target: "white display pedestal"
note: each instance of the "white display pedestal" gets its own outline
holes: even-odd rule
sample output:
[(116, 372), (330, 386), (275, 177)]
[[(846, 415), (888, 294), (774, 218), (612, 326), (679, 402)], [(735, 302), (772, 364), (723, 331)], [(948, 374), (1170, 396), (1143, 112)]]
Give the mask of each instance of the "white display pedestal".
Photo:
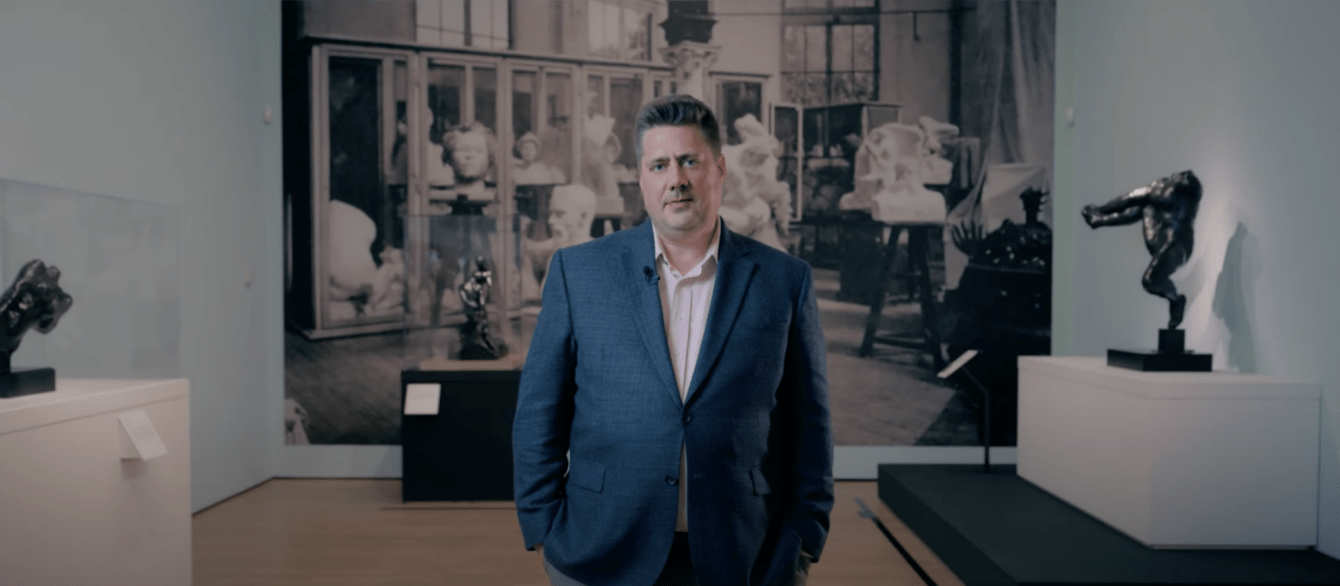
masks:
[[(192, 583), (188, 380), (151, 380), (57, 379), (57, 391), (0, 400), (0, 583), (30, 586), (85, 584), (183, 585)], [(122, 420), (127, 421), (138, 442), (123, 430)]]
[(1266, 376), (1218, 372), (1144, 372), (1106, 366), (1104, 358), (1074, 357), (1020, 357), (1017, 449), (1018, 475), (1148, 546), (1162, 548), (1298, 548), (1316, 545), (1320, 386)]

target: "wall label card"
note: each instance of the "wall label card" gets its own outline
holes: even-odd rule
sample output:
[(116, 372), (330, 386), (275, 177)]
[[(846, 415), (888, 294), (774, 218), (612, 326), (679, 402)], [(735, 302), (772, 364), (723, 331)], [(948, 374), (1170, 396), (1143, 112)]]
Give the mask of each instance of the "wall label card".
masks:
[(123, 460), (148, 460), (167, 454), (167, 449), (152, 422), (145, 411), (139, 410), (119, 414), (121, 443)]
[(404, 408), (404, 415), (437, 415), (439, 411), (439, 401), (441, 389), (441, 385), (436, 383), (413, 383), (407, 385)]

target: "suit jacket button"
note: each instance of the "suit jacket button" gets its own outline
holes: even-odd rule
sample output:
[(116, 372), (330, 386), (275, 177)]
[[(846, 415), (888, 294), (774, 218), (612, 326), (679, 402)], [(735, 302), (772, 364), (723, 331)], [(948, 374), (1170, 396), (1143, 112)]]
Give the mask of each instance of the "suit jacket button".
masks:
[(692, 420), (692, 416), (686, 413), (683, 417), (683, 423), (687, 424), (691, 422)]
[(671, 476), (667, 476), (665, 480), (667, 484), (673, 486), (677, 485), (677, 478)]

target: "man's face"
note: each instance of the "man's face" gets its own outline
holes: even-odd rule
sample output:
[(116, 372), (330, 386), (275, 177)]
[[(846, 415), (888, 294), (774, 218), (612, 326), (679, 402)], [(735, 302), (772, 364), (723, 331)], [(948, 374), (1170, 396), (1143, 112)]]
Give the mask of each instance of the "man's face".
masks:
[(454, 149), (451, 154), (452, 165), (460, 179), (476, 180), (485, 176), (489, 166), (489, 156), (486, 136), (479, 132), (467, 132), (457, 136)]
[(716, 222), (722, 197), (722, 186), (727, 172), (724, 155), (715, 155), (702, 133), (696, 126), (658, 126), (647, 130), (643, 137), (643, 155), (640, 165), (639, 181), (648, 215), (660, 234), (672, 238), (681, 238), (695, 233)]

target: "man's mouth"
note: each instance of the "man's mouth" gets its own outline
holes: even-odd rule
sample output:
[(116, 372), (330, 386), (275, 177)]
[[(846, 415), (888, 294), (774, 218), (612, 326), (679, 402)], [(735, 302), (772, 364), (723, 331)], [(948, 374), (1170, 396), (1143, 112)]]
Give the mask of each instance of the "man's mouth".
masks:
[(691, 197), (687, 197), (681, 196), (666, 200), (664, 205), (674, 205), (674, 204), (691, 202), (694, 199)]

